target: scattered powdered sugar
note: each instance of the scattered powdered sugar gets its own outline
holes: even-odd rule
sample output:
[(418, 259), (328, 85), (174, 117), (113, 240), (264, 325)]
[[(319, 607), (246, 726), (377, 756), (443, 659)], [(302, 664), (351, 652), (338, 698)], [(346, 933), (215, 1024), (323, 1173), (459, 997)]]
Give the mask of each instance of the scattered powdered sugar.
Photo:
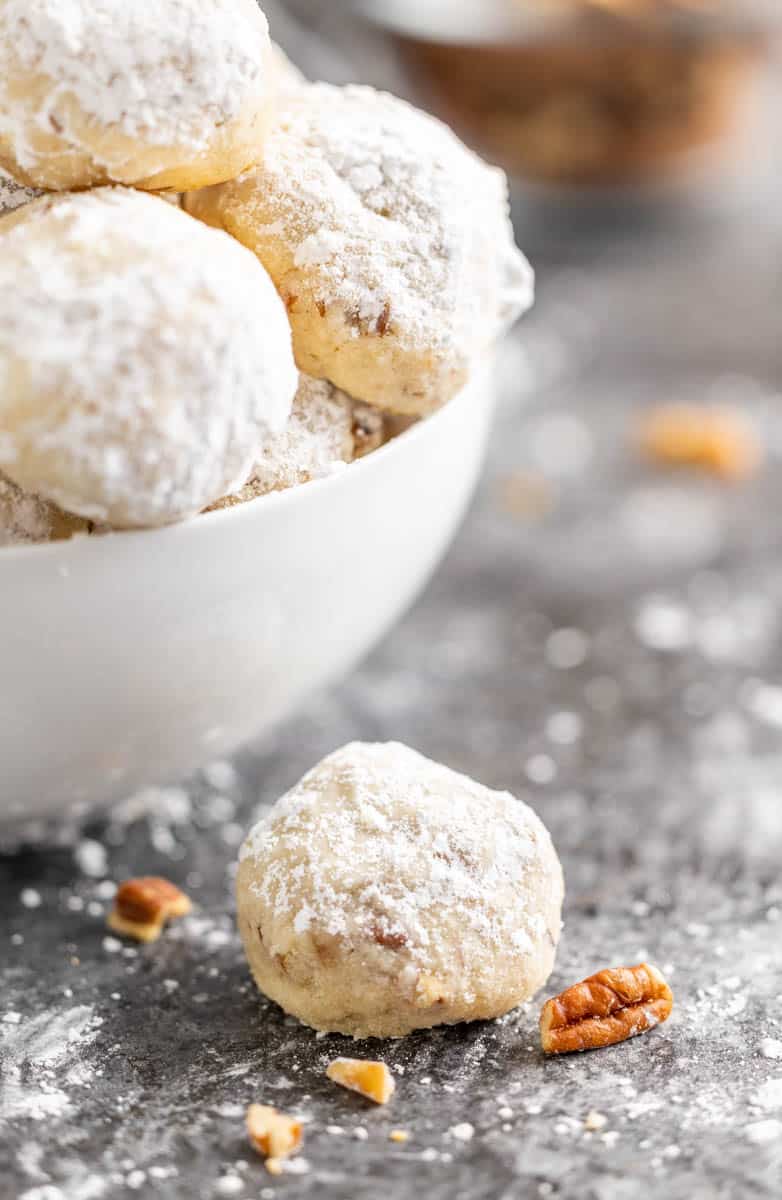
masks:
[[(0, 9), (0, 130), (25, 170), (36, 166), (37, 156), (29, 137), (49, 126), (78, 148), (80, 138), (71, 118), (73, 102), (92, 123), (154, 145), (184, 146), (196, 151), (204, 149), (216, 132), (240, 114), (249, 97), (270, 87), (270, 63), (266, 58), (269, 25), (251, 0), (161, 0), (157, 3), (129, 4), (122, 0), (5, 0)], [(53, 81), (42, 97), (18, 81), (35, 74)]]
[[(333, 936), (362, 938), (369, 929), (377, 944), (405, 949), (409, 963), (452, 962), (453, 950), (447, 939), (457, 926), (465, 959), (475, 954), (480, 961), (469, 963), (472, 977), (492, 968), (489, 960), (496, 952), (526, 954), (547, 934), (543, 911), (556, 906), (555, 858), (548, 835), (533, 811), (507, 793), (494, 792), (398, 744), (349, 745), (327, 757), (302, 779), (251, 832), (240, 854), (259, 866), (249, 890), (265, 902), (273, 918), (289, 922), (299, 935), (310, 928)], [(554, 942), (558, 927), (548, 932)]]
[(782, 1077), (767, 1079), (754, 1094), (750, 1097), (751, 1103), (765, 1110), (771, 1110), (782, 1109)]
[[(452, 355), (458, 363), (492, 343), (504, 327), (533, 303), (533, 273), (513, 242), (505, 177), (468, 151), (444, 125), (394, 97), (363, 87), (306, 86), (290, 97), (266, 148), (255, 203), (262, 205), (264, 222), (257, 231), (259, 251), (281, 238), (296, 268), (316, 274), (318, 291), (324, 306), (341, 308), (354, 334), (391, 332), (406, 347)], [(242, 204), (248, 193), (245, 182), (240, 181)]]
[(41, 193), (18, 182), (0, 167), (0, 217), (4, 214), (15, 210), (40, 195)]
[(0, 327), (0, 396), (15, 373), (23, 371), (32, 401), (7, 411), (0, 399), (0, 464), (14, 479), (81, 516), (120, 525), (155, 525), (195, 513), (245, 480), (258, 446), (286, 423), (297, 381), (285, 311), (270, 281), (253, 256), (231, 238), (194, 221), (164, 202), (129, 190), (108, 188), (38, 201), (21, 222), (3, 234), (0, 288), (15, 296)]
[(755, 1145), (766, 1145), (777, 1141), (782, 1142), (782, 1121), (774, 1119), (768, 1119), (762, 1121), (751, 1123), (746, 1126), (744, 1132), (748, 1141)]
[(44, 1012), (34, 1017), (0, 1027), (0, 1122), (21, 1119), (40, 1121), (63, 1116), (70, 1108), (72, 1103), (67, 1086), (82, 1086), (84, 1079), (67, 1079), (72, 1068), (74, 1055), (94, 1041), (102, 1022), (90, 1006), (80, 1005), (61, 1011)]

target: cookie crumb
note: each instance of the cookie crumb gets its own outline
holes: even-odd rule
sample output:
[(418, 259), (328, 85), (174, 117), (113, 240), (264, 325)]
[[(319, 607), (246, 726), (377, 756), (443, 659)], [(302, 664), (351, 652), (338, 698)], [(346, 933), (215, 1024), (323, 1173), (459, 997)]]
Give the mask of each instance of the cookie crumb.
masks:
[(400, 1144), (406, 1143), (409, 1139), (410, 1135), (407, 1131), (399, 1129), (393, 1129), (389, 1135), (389, 1139), (393, 1142)]

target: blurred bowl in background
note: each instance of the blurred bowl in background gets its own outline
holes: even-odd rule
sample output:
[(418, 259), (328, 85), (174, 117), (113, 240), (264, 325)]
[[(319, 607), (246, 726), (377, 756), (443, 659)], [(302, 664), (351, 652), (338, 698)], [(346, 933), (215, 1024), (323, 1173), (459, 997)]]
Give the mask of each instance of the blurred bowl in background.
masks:
[(608, 188), (645, 189), (702, 176), (704, 166), (740, 164), (749, 158), (757, 166), (759, 141), (750, 133), (773, 57), (774, 23), (766, 4), (692, 0), (354, 0), (361, 17), (391, 39), (418, 101), (438, 114), (483, 155), (503, 166), (513, 178), (582, 193)]

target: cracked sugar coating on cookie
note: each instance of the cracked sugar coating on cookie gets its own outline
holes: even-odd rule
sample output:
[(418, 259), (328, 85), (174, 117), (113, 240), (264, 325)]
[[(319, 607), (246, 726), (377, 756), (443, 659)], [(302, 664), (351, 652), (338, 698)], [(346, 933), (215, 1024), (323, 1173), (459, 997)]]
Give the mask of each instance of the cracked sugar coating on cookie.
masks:
[(352, 744), (327, 757), (303, 778), (251, 832), (242, 849), (237, 886), (239, 924), (248, 958), (259, 987), (288, 1011), (315, 1028), (361, 1036), (400, 1036), (416, 1028), (501, 1015), (534, 993), (550, 975), (559, 934), (563, 886), (561, 868), (547, 831), (532, 810), (506, 793), (494, 792), (403, 746)]
[(154, 3), (122, 0), (0, 0), (0, 161), (33, 186), (62, 189), (112, 181), (145, 187), (183, 189), (228, 179), (258, 161), (273, 115), (276, 73), (266, 20), (254, 0), (158, 0)]
[(164, 524), (194, 514), (245, 481), (260, 445), (286, 425), (297, 381), (285, 311), (269, 278), (252, 255), (227, 236), (206, 228), (160, 199), (124, 189), (100, 189), (92, 192), (42, 198), (0, 221), (0, 292), (15, 295), (0, 327), (0, 469), (18, 485), (80, 516), (120, 527)]
[(38, 197), (41, 193), (18, 182), (10, 175), (0, 168), (0, 216), (12, 211), (28, 203)]
[(255, 252), (270, 272), (288, 307), (298, 364), (307, 374), (327, 378), (356, 398), (396, 412), (419, 414), (435, 409), (453, 395), (466, 380), (471, 364), (533, 300), (533, 273), (513, 242), (505, 175), (480, 161), (442, 124), (392, 96), (363, 87), (340, 88), (317, 83), (287, 96), (259, 168), (235, 181), (187, 196), (185, 205), (196, 216), (226, 229)]

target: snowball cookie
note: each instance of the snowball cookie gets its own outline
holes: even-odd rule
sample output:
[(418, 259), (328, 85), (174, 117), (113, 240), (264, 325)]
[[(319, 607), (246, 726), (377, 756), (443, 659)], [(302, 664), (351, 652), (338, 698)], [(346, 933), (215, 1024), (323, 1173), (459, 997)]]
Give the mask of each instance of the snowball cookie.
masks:
[(273, 59), (277, 76), (277, 84), (278, 92), (283, 96), (290, 91), (294, 91), (307, 82), (306, 76), (293, 62), (282, 48), (276, 42), (272, 42)]
[(273, 115), (277, 76), (266, 20), (253, 0), (0, 0), (0, 164), (31, 186), (57, 190), (82, 188), (113, 181), (147, 189), (183, 190), (232, 178), (259, 161)]
[(241, 850), (237, 884), (239, 928), (258, 987), (290, 1013), (316, 1029), (362, 1037), (397, 1037), (423, 1027), (501, 1016), (537, 991), (551, 974), (560, 932), (564, 878), (547, 830), (532, 810), (506, 793), (495, 792), (398, 744), (351, 744), (327, 757), (282, 798), (250, 833)]
[(119, 527), (160, 525), (187, 517), (242, 484), (265, 439), (285, 426), (298, 381), (284, 307), (258, 260), (228, 236), (209, 229), (158, 198), (125, 189), (109, 189), (42, 198), (0, 219), (0, 293), (15, 296), (0, 322), (0, 470), (16, 484), (80, 516)]
[(15, 210), (38, 197), (41, 193), (17, 182), (10, 174), (0, 169), (0, 216)]
[(513, 242), (505, 175), (478, 159), (442, 124), (392, 96), (364, 87), (314, 84), (288, 94), (259, 168), (232, 182), (186, 196), (185, 207), (201, 219), (225, 229), (254, 251), (270, 272), (289, 310), (298, 365), (309, 375), (326, 378), (356, 398), (397, 413), (428, 413), (450, 398), (466, 380), (472, 362), (533, 299), (533, 273)]
[(22, 491), (10, 481), (0, 475), (0, 547), (66, 540), (78, 533), (88, 534), (93, 531), (91, 523), (66, 513), (39, 497)]
[(382, 414), (354, 401), (327, 382), (302, 375), (290, 420), (282, 432), (267, 440), (246, 484), (238, 492), (219, 501), (212, 509), (232, 507), (275, 491), (285, 490), (333, 473), (382, 444), (385, 432)]

